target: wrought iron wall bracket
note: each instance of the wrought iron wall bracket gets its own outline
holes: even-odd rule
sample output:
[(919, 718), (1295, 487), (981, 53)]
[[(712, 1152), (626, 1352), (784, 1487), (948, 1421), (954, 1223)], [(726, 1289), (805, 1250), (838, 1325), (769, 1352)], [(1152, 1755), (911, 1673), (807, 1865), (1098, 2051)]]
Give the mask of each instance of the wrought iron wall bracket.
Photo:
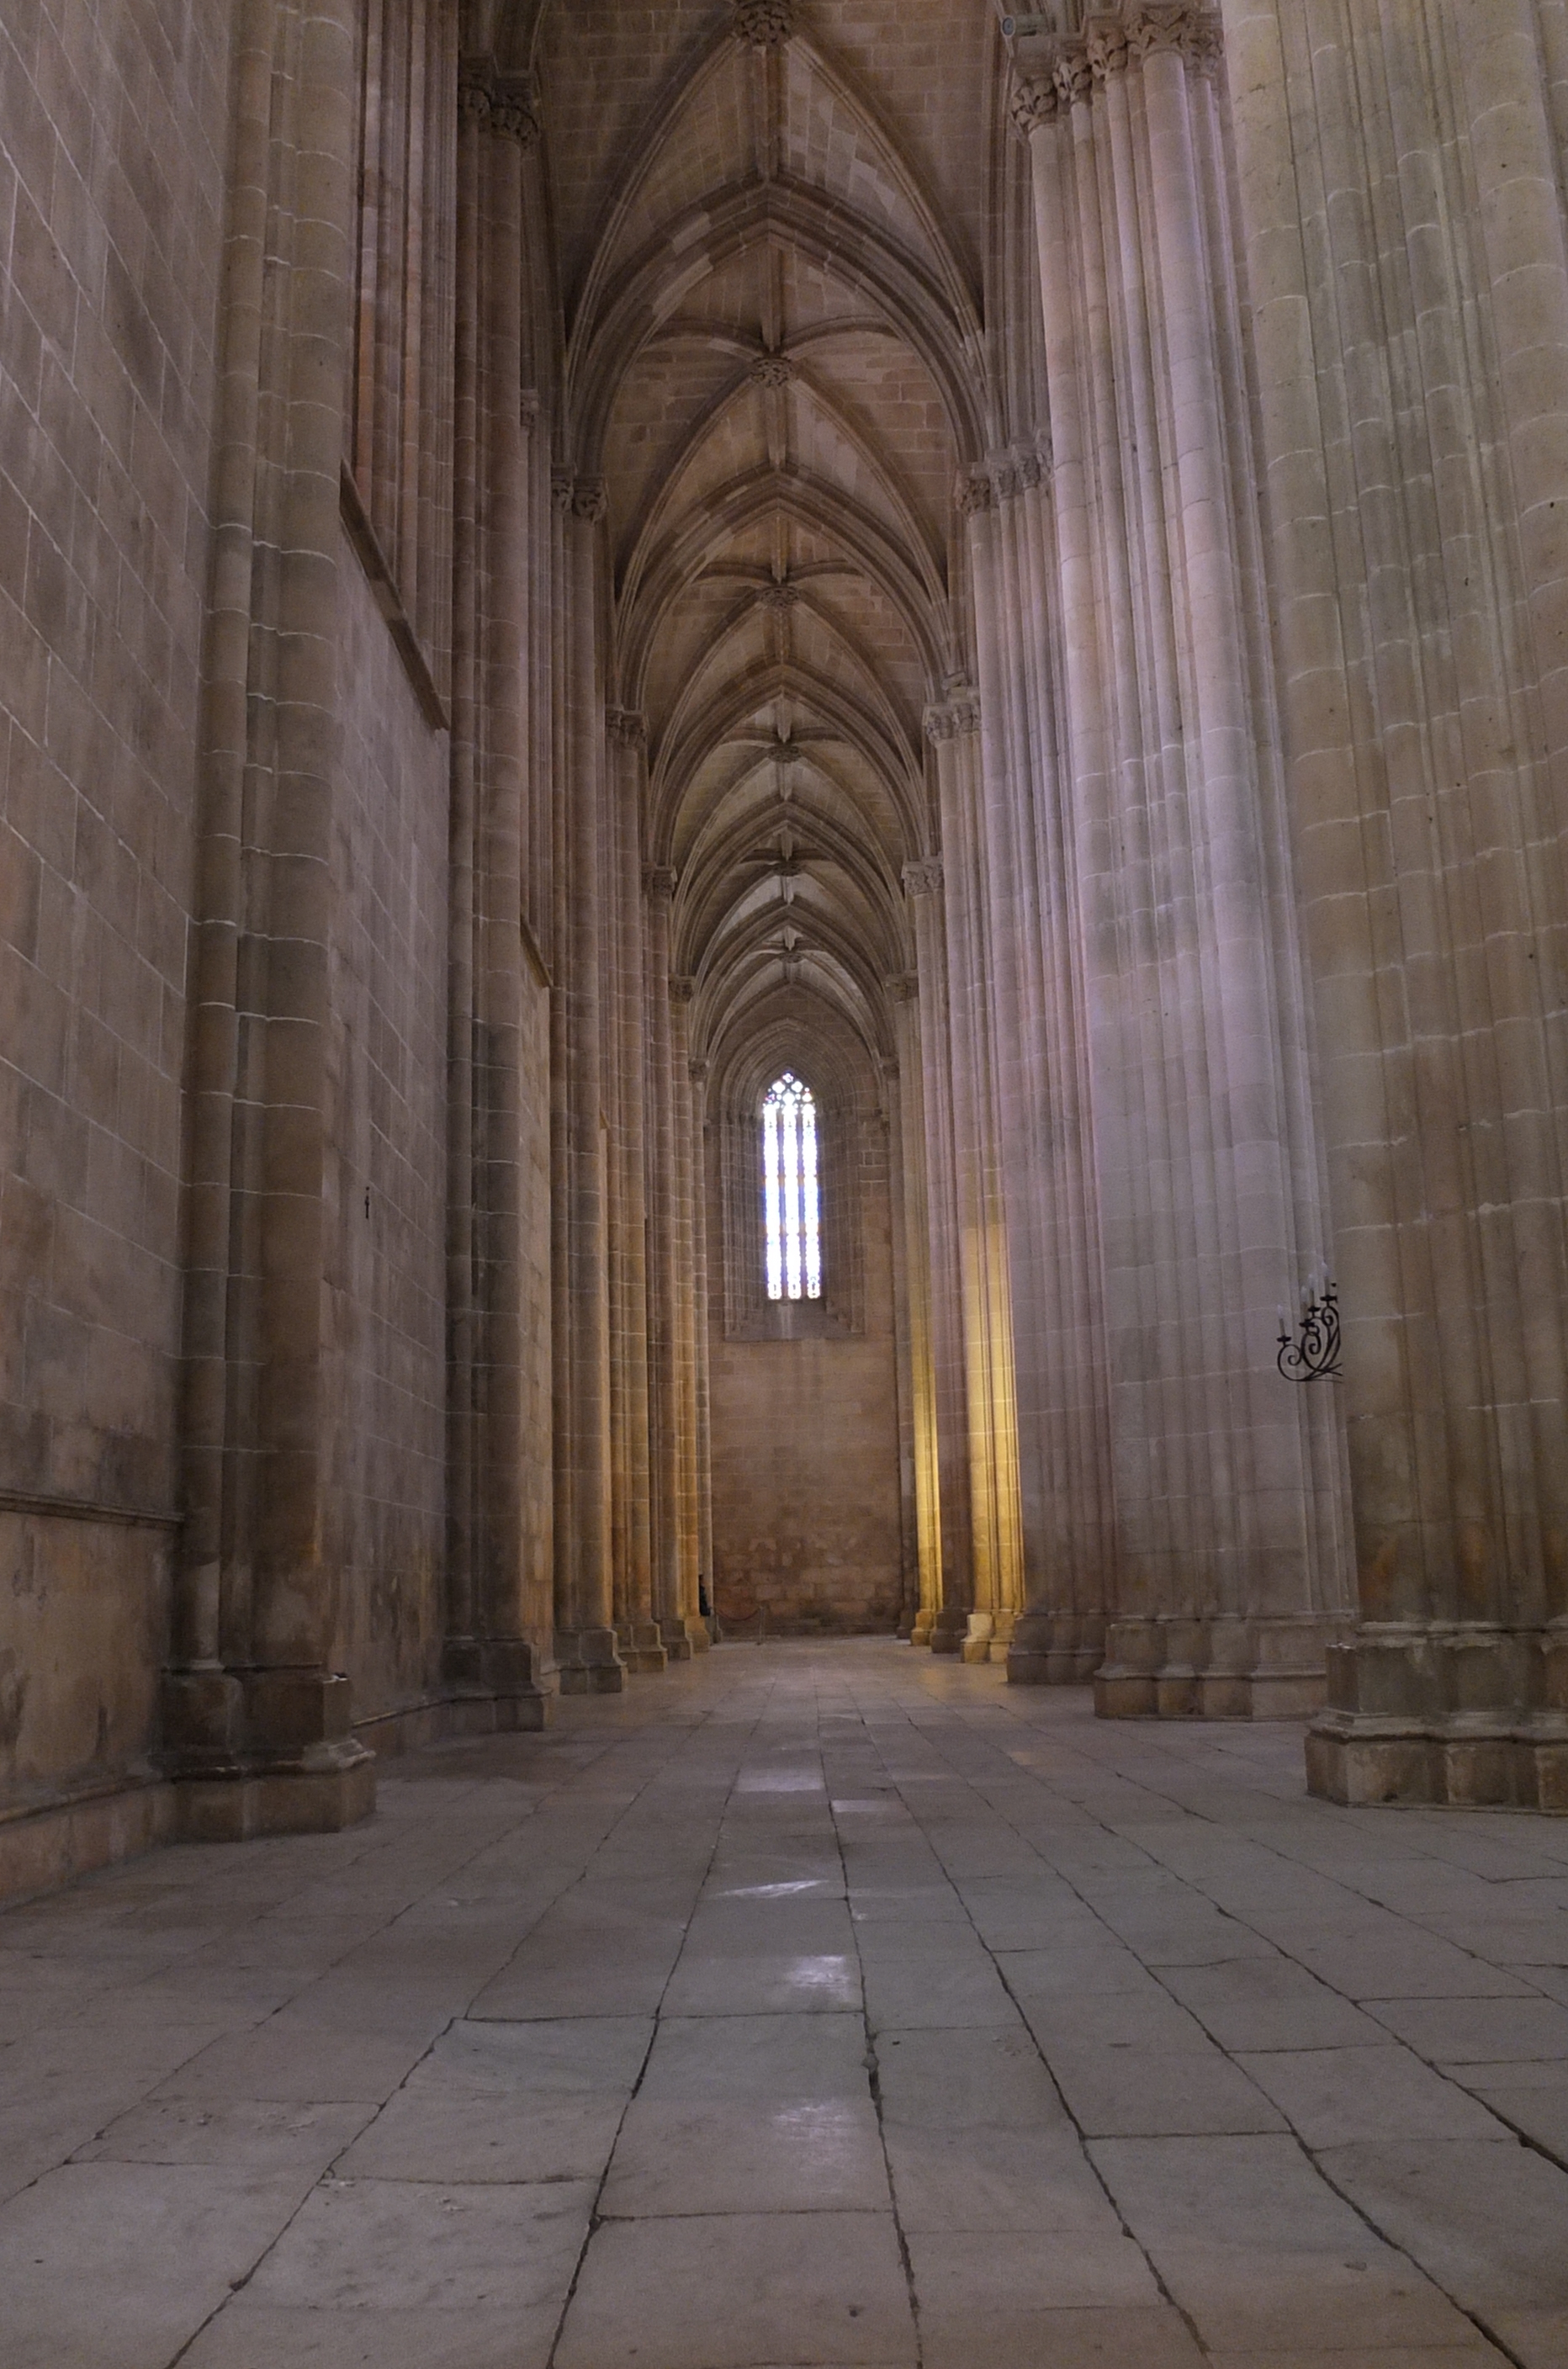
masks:
[(1333, 1282), (1325, 1276), (1321, 1292), (1311, 1282), (1303, 1289), (1301, 1320), (1294, 1334), (1288, 1327), (1284, 1309), (1278, 1310), (1279, 1328), (1276, 1365), (1282, 1377), (1301, 1383), (1322, 1376), (1340, 1379), (1341, 1331), (1336, 1292)]

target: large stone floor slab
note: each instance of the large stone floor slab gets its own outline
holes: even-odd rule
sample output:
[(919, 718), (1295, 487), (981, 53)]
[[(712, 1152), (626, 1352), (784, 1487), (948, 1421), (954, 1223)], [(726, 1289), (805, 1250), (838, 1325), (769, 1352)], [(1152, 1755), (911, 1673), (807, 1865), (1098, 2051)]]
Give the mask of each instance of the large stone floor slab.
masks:
[(1297, 1729), (1096, 1723), (1084, 1692), (1007, 1689), (995, 1671), (859, 1642), (724, 1649), (612, 1697), (567, 1700), (548, 1733), (440, 1746), (387, 1768), (375, 1818), (344, 1834), (168, 1850), (0, 1917), (0, 2364), (26, 2369), (1568, 2369), (1568, 1823), (1513, 1814), (1341, 1809), (1305, 1798)]

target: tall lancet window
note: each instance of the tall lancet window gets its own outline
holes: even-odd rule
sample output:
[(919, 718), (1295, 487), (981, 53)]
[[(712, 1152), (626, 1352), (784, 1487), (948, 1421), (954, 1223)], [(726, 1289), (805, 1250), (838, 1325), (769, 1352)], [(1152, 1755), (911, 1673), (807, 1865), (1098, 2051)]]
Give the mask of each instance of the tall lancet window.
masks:
[(819, 1299), (821, 1285), (818, 1139), (816, 1105), (810, 1090), (787, 1070), (770, 1087), (762, 1106), (762, 1166), (767, 1293), (770, 1300)]

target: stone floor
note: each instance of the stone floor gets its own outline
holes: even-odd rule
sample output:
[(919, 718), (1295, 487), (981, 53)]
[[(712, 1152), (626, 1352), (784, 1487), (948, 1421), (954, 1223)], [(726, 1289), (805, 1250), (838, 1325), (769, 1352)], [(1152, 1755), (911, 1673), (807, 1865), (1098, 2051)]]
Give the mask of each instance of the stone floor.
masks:
[(1096, 1724), (1083, 1694), (1007, 1690), (996, 1675), (878, 1642), (730, 1647), (614, 1700), (569, 1702), (547, 1735), (443, 1746), (392, 1768), (374, 1820), (346, 1835), (166, 1851), (0, 1918), (0, 2363), (17, 2369), (770, 2369), (917, 2362), (928, 2369), (1425, 2369), (1568, 2364), (1568, 1822), (1502, 1814), (1339, 1811), (1304, 1797), (1296, 1730)]

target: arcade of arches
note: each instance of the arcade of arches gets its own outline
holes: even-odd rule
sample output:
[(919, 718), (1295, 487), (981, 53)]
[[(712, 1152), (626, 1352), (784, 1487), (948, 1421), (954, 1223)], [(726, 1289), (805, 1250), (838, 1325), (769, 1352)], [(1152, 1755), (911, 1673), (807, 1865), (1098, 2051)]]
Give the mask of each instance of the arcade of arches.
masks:
[[(23, 1892), (159, 1840), (345, 1825), (372, 1806), (376, 1759), (441, 1737), (538, 1727), (555, 1696), (656, 1686), (713, 1634), (885, 1632), (1031, 1688), (1085, 1686), (1104, 1720), (1307, 1721), (1307, 1786), (1334, 1800), (1568, 1808), (1568, 8), (1563, 0), (1054, 0), (1006, 18), (987, 0), (40, 0), (0, 33), (0, 1874)], [(1279, 1355), (1332, 1292), (1339, 1369), (1302, 1379)]]

